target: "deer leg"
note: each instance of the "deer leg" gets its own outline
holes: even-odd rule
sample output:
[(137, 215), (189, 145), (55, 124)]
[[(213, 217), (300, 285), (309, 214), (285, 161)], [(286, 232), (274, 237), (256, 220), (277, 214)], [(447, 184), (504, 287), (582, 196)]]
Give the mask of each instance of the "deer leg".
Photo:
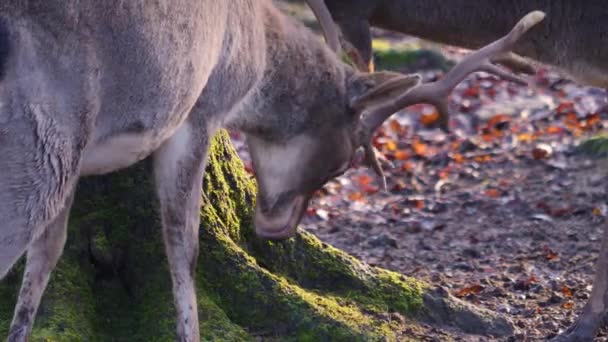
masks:
[(68, 198), (64, 208), (61, 212), (31, 244), (28, 248), (26, 266), (23, 277), (22, 283), (9, 333), (8, 341), (12, 342), (21, 341), (26, 341), (31, 330), (40, 300), (49, 280), (50, 275), (61, 255), (66, 240), (67, 230), (67, 224), (70, 208), (72, 203), (73, 195)]
[(608, 226), (604, 228), (604, 234), (602, 243), (596, 266), (596, 273), (591, 294), (589, 299), (576, 321), (563, 333), (555, 337), (552, 341), (557, 342), (593, 341), (600, 327), (608, 309)]
[(185, 122), (172, 137), (161, 146), (154, 156), (154, 167), (156, 186), (160, 203), (164, 242), (169, 264), (172, 281), (174, 300), (177, 311), (177, 332), (178, 340), (184, 342), (199, 341), (199, 325), (196, 296), (195, 277), (195, 270), (198, 254), (198, 229), (200, 221), (199, 213), (203, 172), (207, 153), (208, 136), (205, 129), (191, 126), (189, 122)]
[(0, 242), (0, 279), (4, 278), (18, 259), (25, 251), (30, 240), (31, 233), (28, 231), (20, 231), (10, 234), (2, 235)]

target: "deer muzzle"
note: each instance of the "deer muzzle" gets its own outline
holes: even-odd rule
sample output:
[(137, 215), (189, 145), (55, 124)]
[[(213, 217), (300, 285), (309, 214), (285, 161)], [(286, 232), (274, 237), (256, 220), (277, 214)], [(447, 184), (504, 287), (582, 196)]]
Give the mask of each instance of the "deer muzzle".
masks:
[(262, 238), (273, 240), (284, 240), (294, 236), (296, 234), (297, 226), (309, 202), (309, 196), (303, 195), (298, 195), (290, 198), (277, 201), (270, 206), (265, 203), (263, 198), (258, 197), (258, 201), (256, 208), (254, 222), (257, 235)]

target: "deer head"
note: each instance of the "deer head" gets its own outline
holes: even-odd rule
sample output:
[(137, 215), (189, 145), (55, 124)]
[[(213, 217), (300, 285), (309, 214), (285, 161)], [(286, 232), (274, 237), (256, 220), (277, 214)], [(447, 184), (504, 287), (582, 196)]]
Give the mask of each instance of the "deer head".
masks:
[(331, 179), (345, 172), (361, 157), (366, 164), (373, 168), (386, 188), (386, 182), (371, 141), (372, 135), (379, 126), (394, 113), (410, 105), (421, 103), (434, 104), (446, 119), (448, 110), (447, 97), (453, 88), (472, 72), (484, 71), (521, 84), (528, 84), (525, 80), (495, 65), (513, 56), (510, 51), (521, 36), (545, 17), (544, 12), (534, 11), (522, 18), (506, 36), (468, 55), (442, 78), (435, 82), (422, 84), (419, 75), (407, 75), (391, 72), (378, 72), (374, 73), (352, 72), (346, 79), (343, 91), (338, 92), (339, 96), (334, 103), (326, 103), (322, 107), (324, 122), (307, 131), (280, 143), (270, 143), (251, 137), (250, 147), (259, 185), (259, 191), (255, 219), (256, 232), (260, 236), (272, 239), (285, 239), (293, 235), (313, 193)]

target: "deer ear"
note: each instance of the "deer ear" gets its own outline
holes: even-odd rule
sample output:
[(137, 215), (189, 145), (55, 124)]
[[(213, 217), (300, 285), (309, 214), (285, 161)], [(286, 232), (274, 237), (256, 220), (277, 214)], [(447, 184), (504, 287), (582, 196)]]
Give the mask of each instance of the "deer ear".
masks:
[(404, 75), (399, 73), (383, 71), (369, 74), (360, 74), (353, 76), (349, 82), (349, 89), (351, 89), (350, 106), (355, 111), (360, 112), (366, 108), (373, 107), (378, 104), (389, 100), (403, 94), (413, 87), (419, 84), (421, 80), (421, 76), (417, 74)]

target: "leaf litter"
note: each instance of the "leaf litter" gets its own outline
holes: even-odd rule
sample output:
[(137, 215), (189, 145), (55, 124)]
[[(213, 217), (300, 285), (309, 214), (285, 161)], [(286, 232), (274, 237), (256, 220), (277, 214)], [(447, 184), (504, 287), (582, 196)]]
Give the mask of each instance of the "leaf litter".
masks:
[[(549, 70), (542, 69), (531, 80), (531, 87), (523, 87), (480, 73), (470, 76), (455, 89), (450, 98), (451, 116), (449, 134), (437, 128), (439, 117), (434, 108), (426, 105), (411, 106), (394, 115), (378, 131), (374, 139), (375, 146), (393, 165), (385, 168), (389, 192), (385, 194), (373, 172), (364, 168), (353, 169), (328, 184), (316, 194), (301, 226), (328, 243), (349, 253), (368, 263), (422, 279), (445, 288), (457, 297), (508, 316), (518, 331), (512, 340), (523, 341), (545, 340), (566, 329), (586, 302), (590, 292), (603, 229), (607, 226), (608, 202), (607, 167), (577, 153), (576, 147), (585, 139), (608, 131), (607, 93), (600, 89), (581, 86), (563, 79)], [(430, 328), (421, 338), (428, 340), (470, 340), (465, 336)], [(234, 143), (248, 170), (253, 171), (242, 134), (231, 132)], [(462, 49), (449, 48), (442, 51), (455, 58), (461, 57)], [(436, 79), (442, 72), (433, 70), (422, 73), (426, 79)], [(608, 331), (602, 330), (599, 338), (606, 338)]]

